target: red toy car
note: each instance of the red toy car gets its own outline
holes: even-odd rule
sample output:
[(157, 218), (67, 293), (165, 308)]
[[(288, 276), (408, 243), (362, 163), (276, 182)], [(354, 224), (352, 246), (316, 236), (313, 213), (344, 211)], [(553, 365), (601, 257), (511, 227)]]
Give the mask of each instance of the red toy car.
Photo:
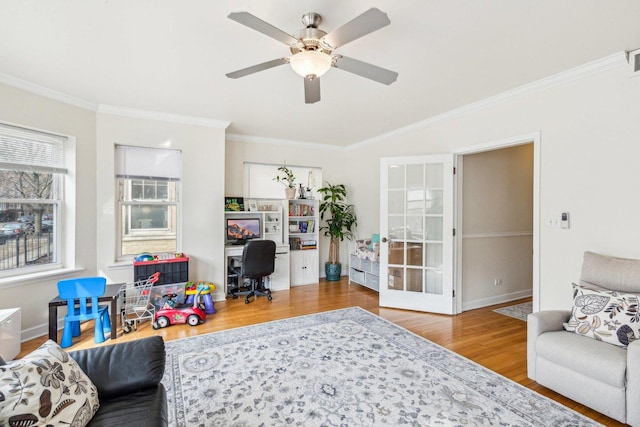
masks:
[(195, 296), (193, 305), (175, 304), (176, 293), (163, 296), (166, 300), (162, 308), (155, 313), (154, 320), (152, 325), (154, 329), (163, 328), (175, 324), (187, 323), (192, 326), (196, 326), (201, 323), (204, 323), (206, 319), (206, 313), (199, 303), (199, 295)]

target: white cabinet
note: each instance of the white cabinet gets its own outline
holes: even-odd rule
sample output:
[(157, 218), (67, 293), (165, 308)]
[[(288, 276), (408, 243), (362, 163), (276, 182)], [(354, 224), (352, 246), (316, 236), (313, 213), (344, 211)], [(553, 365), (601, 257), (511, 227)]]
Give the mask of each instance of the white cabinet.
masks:
[(358, 283), (376, 291), (379, 291), (379, 262), (364, 258), (360, 258), (354, 254), (350, 254), (349, 275), (349, 283), (353, 282)]
[(19, 354), (21, 347), (21, 312), (20, 308), (11, 308), (9, 309), (0, 309), (0, 355), (5, 361), (9, 361)]
[(287, 217), (287, 226), (285, 232), (288, 239), (290, 250), (290, 276), (291, 286), (313, 284), (319, 282), (319, 268), (318, 237), (319, 219), (318, 215), (319, 203), (317, 200), (309, 199), (291, 199), (284, 202), (286, 207)]
[(290, 288), (290, 262), (289, 247), (285, 243), (277, 246), (276, 250), (275, 269), (274, 271), (268, 280), (268, 286), (272, 291), (287, 290)]
[(317, 249), (315, 250), (292, 250), (290, 253), (290, 274), (291, 286), (314, 284), (319, 282), (319, 258)]

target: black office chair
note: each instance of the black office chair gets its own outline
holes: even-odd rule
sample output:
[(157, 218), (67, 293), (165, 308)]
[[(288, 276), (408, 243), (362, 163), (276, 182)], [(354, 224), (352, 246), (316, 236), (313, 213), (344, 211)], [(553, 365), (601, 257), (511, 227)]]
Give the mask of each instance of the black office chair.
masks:
[[(234, 299), (239, 295), (245, 295), (245, 303), (248, 305), (250, 296), (267, 296), (268, 301), (272, 301), (271, 290), (264, 287), (264, 277), (271, 275), (275, 269), (275, 261), (276, 243), (270, 240), (250, 240), (244, 245), (241, 268), (238, 272), (238, 287), (231, 290), (230, 293)], [(248, 290), (240, 291), (240, 283), (245, 278), (250, 279), (250, 285)]]

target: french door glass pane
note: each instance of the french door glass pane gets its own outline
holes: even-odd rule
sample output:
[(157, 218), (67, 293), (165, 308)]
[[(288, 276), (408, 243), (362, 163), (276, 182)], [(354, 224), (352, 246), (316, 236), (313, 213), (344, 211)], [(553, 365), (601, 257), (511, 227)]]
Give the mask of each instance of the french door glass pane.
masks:
[(443, 241), (443, 217), (426, 217), (426, 240), (431, 241)]
[(406, 197), (407, 202), (406, 213), (415, 215), (418, 214), (424, 214), (425, 206), (425, 194), (423, 189), (414, 189), (412, 190), (407, 190)]
[(404, 284), (403, 267), (389, 267), (388, 289), (397, 290), (404, 290)]
[(407, 268), (407, 291), (421, 293), (423, 292), (422, 281), (423, 283), (423, 270), (419, 269)]
[(426, 270), (426, 293), (441, 295), (443, 294), (442, 274), (441, 270)]
[(431, 189), (439, 189), (443, 188), (443, 166), (440, 162), (439, 164), (426, 164), (426, 188)]
[(388, 214), (404, 214), (404, 192), (400, 190), (401, 191), (395, 190), (389, 190), (388, 195)]
[(423, 252), (422, 243), (409, 243), (407, 246), (407, 265), (416, 266), (423, 266)]
[(388, 265), (396, 264), (394, 265), (400, 265), (404, 264), (404, 250), (405, 242), (398, 242), (394, 241), (389, 243), (389, 252)]
[(443, 251), (441, 243), (426, 243), (426, 266), (434, 268), (441, 268), (443, 262), (443, 258), (442, 251)]
[(388, 221), (388, 225), (389, 229), (388, 231), (388, 235), (390, 239), (403, 240), (407, 237), (405, 237), (404, 216), (389, 216)]
[(423, 222), (424, 216), (407, 216), (407, 233), (406, 238), (409, 240), (418, 240), (422, 241), (424, 239), (423, 228)]
[(408, 189), (415, 188), (419, 189), (424, 187), (424, 165), (420, 164), (408, 164), (407, 167), (407, 181), (406, 186)]
[(443, 190), (427, 190), (425, 199), (426, 205), (426, 213), (431, 214), (443, 214)]

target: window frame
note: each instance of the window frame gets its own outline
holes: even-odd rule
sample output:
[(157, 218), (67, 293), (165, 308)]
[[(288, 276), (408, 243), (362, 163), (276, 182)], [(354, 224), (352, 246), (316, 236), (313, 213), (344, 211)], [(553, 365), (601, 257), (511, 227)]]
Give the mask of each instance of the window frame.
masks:
[[(123, 254), (124, 237), (141, 237), (146, 236), (148, 242), (155, 240), (165, 240), (170, 236), (175, 242), (175, 250), (178, 251), (181, 246), (182, 231), (181, 170), (178, 166), (179, 176), (167, 178), (161, 177), (133, 175), (129, 176), (122, 170), (123, 166), (117, 164), (124, 155), (118, 152), (119, 147), (123, 149), (146, 150), (157, 150), (156, 153), (169, 152), (179, 152), (178, 158), (181, 162), (181, 150), (115, 145), (116, 167), (115, 181), (116, 193), (116, 227), (115, 232), (116, 236), (115, 258), (116, 262), (129, 262), (137, 254)], [(141, 205), (154, 206), (166, 206), (169, 221), (166, 228), (131, 228), (131, 207)], [(156, 187), (156, 196), (158, 183), (167, 182), (167, 197), (162, 199), (133, 198), (133, 187), (136, 181), (147, 183), (153, 180)], [(175, 232), (172, 233), (172, 221), (175, 221)], [(172, 208), (175, 212), (175, 219), (173, 219)], [(159, 250), (149, 252), (158, 253), (163, 253)], [(124, 233), (128, 228), (128, 233)], [(126, 208), (128, 212), (124, 213)]]
[[(55, 158), (51, 164), (44, 165), (35, 163), (22, 163), (18, 161), (5, 161), (0, 158), (0, 168), (4, 170), (50, 173), (52, 177), (51, 195), (49, 199), (34, 198), (0, 197), (0, 204), (5, 204), (9, 210), (13, 205), (14, 209), (22, 208), (26, 205), (49, 205), (54, 213), (52, 234), (53, 244), (53, 261), (48, 263), (17, 266), (17, 267), (0, 271), (0, 288), (4, 288), (3, 284), (21, 280), (25, 277), (40, 273), (58, 274), (69, 261), (69, 254), (73, 254), (74, 250), (65, 250), (61, 231), (65, 222), (64, 209), (70, 189), (65, 192), (65, 186), (73, 187), (67, 183), (70, 179), (71, 171), (66, 167), (71, 158), (75, 158), (75, 139), (70, 137), (41, 130), (0, 121), (0, 133), (6, 138), (24, 139), (54, 145), (59, 144), (59, 149), (53, 148)], [(73, 242), (66, 242), (67, 245), (73, 245)]]

